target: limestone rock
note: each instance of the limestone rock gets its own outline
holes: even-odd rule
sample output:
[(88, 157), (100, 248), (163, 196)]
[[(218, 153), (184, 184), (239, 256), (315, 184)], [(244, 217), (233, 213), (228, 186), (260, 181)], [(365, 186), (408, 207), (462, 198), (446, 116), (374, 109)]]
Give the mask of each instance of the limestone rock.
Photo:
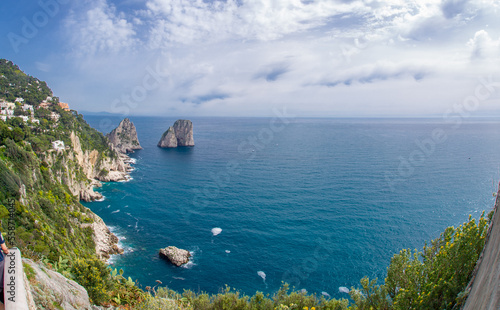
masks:
[(165, 257), (172, 263), (177, 266), (180, 266), (189, 262), (189, 257), (190, 259), (191, 255), (187, 250), (176, 248), (178, 247), (172, 246), (170, 246), (159, 250), (160, 257)]
[(82, 224), (81, 227), (91, 227), (94, 233), (93, 238), (95, 245), (97, 254), (101, 259), (105, 261), (110, 258), (110, 255), (117, 254), (123, 254), (124, 250), (117, 245), (118, 239), (109, 229), (101, 218), (88, 209), (87, 216), (93, 219), (94, 222), (91, 224)]
[(176, 137), (178, 146), (194, 146), (193, 131), (193, 125), (191, 121), (189, 120), (177, 120), (174, 124), (173, 128), (175, 132)]
[(174, 148), (178, 146), (177, 139), (173, 127), (169, 127), (167, 131), (163, 134), (158, 144), (158, 147), (165, 148)]
[(163, 134), (158, 144), (158, 147), (167, 148), (171, 148), (179, 146), (194, 146), (193, 129), (193, 123), (189, 120), (177, 120), (173, 126), (169, 127), (167, 131)]
[(110, 143), (116, 151), (120, 152), (124, 154), (131, 152), (138, 149), (142, 149), (139, 142), (136, 129), (133, 123), (127, 118), (126, 118), (120, 122), (119, 126), (106, 135)]
[(59, 309), (71, 310), (92, 309), (92, 308), (87, 291), (80, 285), (74, 281), (67, 278), (61, 274), (52, 270), (48, 269), (43, 266), (28, 259), (23, 259), (23, 263), (27, 264), (34, 270), (34, 279), (31, 280), (30, 287), (36, 305), (49, 305), (52, 307)]
[[(96, 150), (88, 151), (90, 150), (83, 151), (81, 145), (79, 137), (72, 131), (70, 137), (72, 148), (66, 151), (67, 155), (62, 157), (62, 167), (71, 167), (73, 168), (63, 170), (55, 171), (54, 175), (57, 180), (67, 185), (73, 195), (78, 196), (81, 200), (88, 201), (94, 201), (102, 198), (101, 194), (94, 192), (93, 188), (101, 186), (99, 181), (107, 182), (116, 181), (127, 181), (130, 177), (128, 172), (132, 169), (130, 165), (131, 158), (124, 154), (118, 153), (118, 156), (100, 156), (100, 152)], [(51, 167), (56, 161), (61, 160), (61, 156), (54, 152), (48, 152), (41, 155), (46, 163)]]

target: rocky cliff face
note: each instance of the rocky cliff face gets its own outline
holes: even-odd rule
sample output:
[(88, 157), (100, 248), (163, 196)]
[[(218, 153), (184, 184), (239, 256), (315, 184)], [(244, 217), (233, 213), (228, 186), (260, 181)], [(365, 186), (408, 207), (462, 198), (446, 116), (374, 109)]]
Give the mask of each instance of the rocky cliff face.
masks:
[(178, 146), (194, 146), (193, 131), (193, 125), (191, 121), (189, 120), (178, 120), (174, 123), (173, 127), (176, 135)]
[(106, 135), (110, 143), (116, 151), (125, 154), (131, 152), (138, 149), (142, 149), (139, 142), (136, 129), (133, 123), (127, 118), (126, 118), (120, 122), (119, 126), (112, 131)]
[(80, 310), (87, 309), (89, 310), (94, 308), (91, 305), (87, 291), (80, 285), (74, 281), (67, 278), (61, 274), (52, 270), (46, 268), (39, 264), (27, 259), (23, 259), (23, 264), (26, 264), (30, 266), (34, 273), (34, 277), (30, 282), (29, 288), (34, 299), (35, 304), (40, 305), (50, 305), (51, 309)]
[(91, 227), (94, 233), (93, 239), (96, 247), (96, 252), (99, 258), (106, 261), (110, 258), (110, 255), (117, 254), (123, 254), (124, 250), (118, 246), (118, 239), (109, 229), (104, 222), (99, 216), (88, 210), (87, 215), (95, 221), (91, 224), (82, 224), (82, 227)]
[(170, 127), (162, 136), (158, 144), (159, 147), (165, 148), (181, 146), (194, 146), (193, 129), (193, 123), (189, 120), (177, 120), (172, 127)]
[(129, 177), (128, 173), (131, 169), (129, 164), (124, 162), (130, 160), (128, 156), (121, 154), (113, 157), (105, 156), (96, 150), (88, 151), (83, 152), (81, 146), (79, 138), (73, 131), (70, 136), (72, 148), (64, 152), (63, 156), (54, 152), (50, 152), (46, 154), (44, 160), (54, 167), (56, 162), (62, 167), (67, 167), (54, 173), (58, 180), (68, 186), (73, 195), (78, 196), (81, 200), (90, 201), (101, 199), (102, 197), (101, 193), (94, 192), (93, 188), (102, 186), (99, 181), (107, 182), (114, 181), (126, 181)]
[(173, 127), (169, 127), (169, 128), (162, 136), (158, 144), (158, 147), (165, 148), (174, 148), (178, 146), (177, 141), (177, 139)]

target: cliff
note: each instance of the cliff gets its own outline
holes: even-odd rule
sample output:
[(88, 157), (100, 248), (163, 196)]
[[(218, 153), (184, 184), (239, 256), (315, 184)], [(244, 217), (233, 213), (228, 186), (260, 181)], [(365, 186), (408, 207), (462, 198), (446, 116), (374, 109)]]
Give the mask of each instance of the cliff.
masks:
[(61, 167), (61, 169), (54, 171), (55, 176), (58, 181), (68, 186), (72, 194), (77, 196), (84, 201), (91, 201), (101, 199), (102, 195), (94, 191), (93, 188), (101, 186), (99, 181), (107, 182), (114, 181), (125, 181), (129, 178), (128, 171), (132, 168), (125, 161), (129, 160), (128, 156), (122, 154), (118, 155), (111, 152), (105, 155), (105, 152), (96, 150), (97, 149), (83, 151), (80, 139), (73, 130), (70, 135), (71, 147), (61, 154), (56, 152), (49, 152), (40, 155), (49, 165)]
[(124, 250), (118, 247), (118, 239), (109, 229), (104, 222), (99, 216), (88, 210), (87, 216), (93, 219), (93, 223), (89, 224), (82, 224), (82, 227), (91, 227), (93, 231), (93, 240), (95, 244), (95, 249), (97, 254), (100, 259), (104, 260), (108, 260), (110, 257), (110, 255), (117, 254), (123, 254)]
[(120, 122), (119, 126), (106, 135), (106, 138), (108, 138), (110, 144), (113, 146), (114, 150), (124, 154), (131, 152), (135, 150), (142, 149), (139, 142), (136, 129), (133, 123), (127, 118), (126, 118)]
[(158, 147), (167, 148), (175, 147), (180, 146), (194, 146), (193, 129), (193, 123), (189, 120), (177, 120), (172, 127), (169, 127), (167, 131), (163, 135), (158, 143)]
[(173, 127), (169, 127), (167, 131), (163, 134), (158, 144), (158, 147), (165, 148), (174, 148), (178, 146), (177, 139)]
[(33, 297), (35, 304), (41, 306), (49, 306), (49, 309), (80, 310), (88, 310), (93, 309), (89, 300), (88, 294), (84, 287), (72, 280), (67, 278), (58, 272), (49, 269), (44, 266), (29, 259), (23, 259), (23, 265), (25, 265), (29, 276), (29, 283), (27, 287)]
[(476, 265), (473, 278), (468, 287), (468, 296), (465, 304), (462, 309), (467, 310), (485, 309), (486, 310), (495, 310), (500, 309), (500, 214), (499, 210), (500, 206), (500, 189), (497, 193), (493, 217), (491, 222), (483, 251)]
[[(81, 204), (80, 200), (89, 201), (103, 197), (92, 189), (103, 181), (120, 181), (129, 179), (130, 158), (113, 150), (104, 136), (88, 124), (79, 112), (66, 110), (57, 105), (59, 101), (45, 83), (25, 74), (9, 61), (0, 60), (0, 71), (3, 75), (3, 90), (0, 99), (12, 101), (12, 95), (24, 96), (25, 101), (31, 108), (39, 122), (27, 123), (21, 118), (15, 117), (0, 121), (0, 214), (9, 218), (0, 222), (2, 232), (9, 232), (6, 241), (8, 247), (17, 247), (23, 254), (37, 262), (24, 270), (32, 271), (30, 283), (37, 287), (33, 291), (39, 307), (45, 309), (81, 309), (94, 308), (89, 302), (89, 296), (93, 303), (109, 302), (111, 297), (105, 284), (117, 280), (109, 275), (105, 262), (110, 255), (123, 252), (117, 246), (118, 238), (112, 234), (101, 218)], [(80, 273), (80, 278), (75, 278), (85, 289), (61, 275), (68, 276), (71, 268), (73, 277), (76, 263), (85, 266), (91, 263), (94, 268)], [(51, 104), (41, 109), (35, 108), (48, 99)], [(96, 291), (110, 298), (99, 301)], [(95, 275), (97, 269), (103, 272)], [(55, 269), (62, 274), (47, 269)]]

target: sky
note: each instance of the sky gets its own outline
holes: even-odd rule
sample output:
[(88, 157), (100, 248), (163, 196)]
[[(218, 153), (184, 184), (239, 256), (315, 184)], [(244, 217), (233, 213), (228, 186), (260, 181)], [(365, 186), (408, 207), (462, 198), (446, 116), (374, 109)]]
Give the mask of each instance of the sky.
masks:
[(413, 117), (430, 116), (441, 117), (500, 116), (500, 0), (428, 0), (416, 1), (380, 0), (124, 0), (2, 0), (0, 4), (0, 57), (13, 61), (25, 72), (47, 82), (56, 96), (78, 111), (105, 112), (123, 115), (192, 116), (272, 116), (279, 112), (301, 117)]

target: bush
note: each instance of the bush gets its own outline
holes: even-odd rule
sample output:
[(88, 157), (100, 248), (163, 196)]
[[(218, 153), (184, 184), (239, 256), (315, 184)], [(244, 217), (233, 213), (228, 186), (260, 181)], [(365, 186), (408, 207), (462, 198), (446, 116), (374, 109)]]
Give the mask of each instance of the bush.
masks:
[(468, 221), (457, 228), (449, 227), (436, 239), (432, 241), (430, 246), (425, 245), (422, 252), (413, 252), (409, 250), (403, 250), (392, 258), (388, 271), (386, 282), (388, 293), (393, 300), (393, 309), (451, 309), (459, 306), (464, 301), (458, 296), (463, 296), (463, 292), (471, 278), (475, 265), (484, 246), (489, 220), (484, 218), (484, 211), (478, 222), (470, 217)]
[(71, 269), (71, 273), (76, 281), (86, 289), (92, 302), (98, 304), (102, 304), (110, 301), (110, 296), (109, 292), (113, 287), (110, 272), (103, 262), (94, 258), (85, 260), (81, 259), (78, 259), (73, 262)]

